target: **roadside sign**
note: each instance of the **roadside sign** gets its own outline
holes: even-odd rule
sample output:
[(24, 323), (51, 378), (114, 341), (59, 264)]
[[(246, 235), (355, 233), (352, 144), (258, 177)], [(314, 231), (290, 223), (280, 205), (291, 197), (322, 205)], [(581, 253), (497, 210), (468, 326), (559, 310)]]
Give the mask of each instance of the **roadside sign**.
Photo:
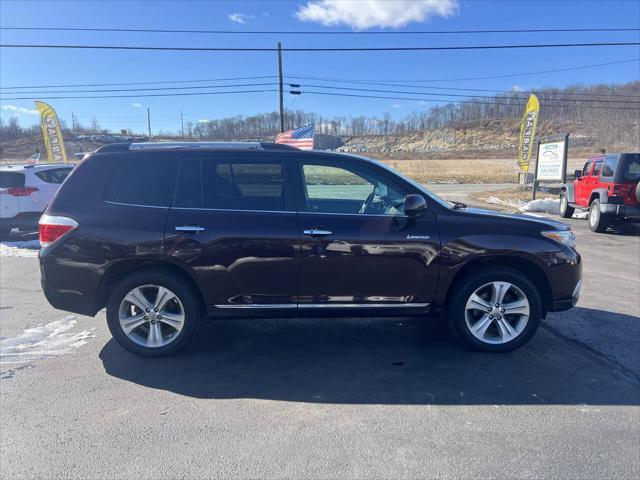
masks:
[(569, 139), (569, 134), (566, 134), (563, 139), (555, 142), (549, 141), (538, 141), (537, 156), (534, 182), (533, 180), (532, 199), (536, 198), (536, 191), (541, 181), (548, 182), (557, 182), (566, 183), (566, 174)]
[(548, 181), (562, 181), (566, 163), (565, 154), (565, 141), (559, 141), (561, 142), (539, 143), (538, 150), (538, 156), (536, 168), (536, 179)]

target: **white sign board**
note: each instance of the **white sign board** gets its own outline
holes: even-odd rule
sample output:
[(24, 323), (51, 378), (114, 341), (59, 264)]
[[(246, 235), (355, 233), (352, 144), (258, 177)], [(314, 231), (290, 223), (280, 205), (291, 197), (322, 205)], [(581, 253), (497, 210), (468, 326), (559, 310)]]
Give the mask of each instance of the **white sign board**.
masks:
[(558, 181), (562, 180), (563, 176), (565, 145), (565, 141), (559, 141), (561, 142), (540, 143), (539, 147), (536, 171), (536, 180), (551, 180)]

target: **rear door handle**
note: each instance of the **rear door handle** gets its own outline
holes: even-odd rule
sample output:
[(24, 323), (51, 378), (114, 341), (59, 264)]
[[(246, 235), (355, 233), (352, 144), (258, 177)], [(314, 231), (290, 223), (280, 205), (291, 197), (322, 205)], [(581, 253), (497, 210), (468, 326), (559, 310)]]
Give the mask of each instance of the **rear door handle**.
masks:
[(175, 229), (176, 231), (190, 233), (196, 233), (201, 232), (207, 230), (203, 227), (194, 225), (187, 225), (183, 226), (176, 226)]
[(332, 232), (327, 230), (319, 229), (308, 229), (303, 231), (304, 235), (315, 236), (327, 236), (332, 234)]

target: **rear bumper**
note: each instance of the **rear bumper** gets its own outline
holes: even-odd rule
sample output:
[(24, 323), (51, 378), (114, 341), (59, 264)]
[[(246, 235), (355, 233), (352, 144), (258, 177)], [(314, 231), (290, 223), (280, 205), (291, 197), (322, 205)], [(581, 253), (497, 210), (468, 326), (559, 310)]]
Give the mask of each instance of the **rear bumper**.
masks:
[(41, 286), (44, 294), (47, 300), (53, 307), (57, 309), (88, 316), (94, 316), (97, 312), (95, 298), (82, 295), (77, 292), (62, 291), (53, 288), (48, 281), (41, 261), (40, 267), (41, 273)]
[(6, 218), (0, 218), (0, 224), (4, 228), (9, 228), (13, 229), (16, 228), (22, 230), (38, 230), (38, 223), (41, 216), (43, 212), (22, 212), (14, 217)]
[(640, 218), (640, 205), (629, 205), (607, 204), (601, 204), (601, 212), (609, 215), (613, 215), (617, 217), (627, 218), (635, 220)]

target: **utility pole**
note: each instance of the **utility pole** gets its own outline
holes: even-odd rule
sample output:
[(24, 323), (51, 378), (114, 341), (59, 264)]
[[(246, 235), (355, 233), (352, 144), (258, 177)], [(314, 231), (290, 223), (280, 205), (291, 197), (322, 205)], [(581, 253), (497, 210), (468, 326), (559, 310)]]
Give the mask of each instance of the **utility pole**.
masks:
[(148, 120), (148, 133), (149, 141), (151, 141), (151, 125), (150, 114), (150, 110), (151, 109), (147, 108)]
[(284, 110), (283, 87), (282, 64), (282, 49), (281, 44), (282, 43), (278, 42), (278, 61), (279, 83), (279, 104), (280, 126), (280, 131), (281, 133), (285, 131), (284, 124)]
[(74, 113), (73, 112), (71, 113), (72, 119), (72, 132), (75, 133), (76, 133), (76, 122)]
[(182, 140), (183, 141), (185, 141), (184, 129), (183, 114), (181, 110), (180, 112), (181, 122)]

